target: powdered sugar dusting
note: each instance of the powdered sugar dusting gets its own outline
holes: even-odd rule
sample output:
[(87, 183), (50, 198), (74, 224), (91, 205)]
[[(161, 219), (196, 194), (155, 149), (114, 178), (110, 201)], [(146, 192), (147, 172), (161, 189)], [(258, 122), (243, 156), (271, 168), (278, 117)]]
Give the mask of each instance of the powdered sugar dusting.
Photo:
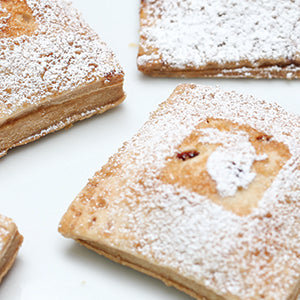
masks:
[[(219, 89), (197, 86), (186, 86), (173, 96), (169, 104), (162, 106), (159, 112), (141, 130), (138, 137), (133, 139), (123, 151), (134, 151), (134, 158), (132, 162), (126, 155), (124, 162), (121, 155), (118, 160), (125, 164), (124, 173), (135, 171), (132, 175), (137, 177), (135, 181), (142, 182), (131, 188), (125, 186), (120, 202), (126, 199), (129, 206), (123, 210), (128, 216), (129, 231), (136, 232), (137, 240), (141, 240), (140, 252), (151, 261), (172, 268), (184, 276), (193, 277), (198, 282), (223, 295), (230, 293), (242, 299), (287, 299), (289, 290), (300, 277), (300, 262), (298, 254), (300, 250), (299, 222), (297, 222), (300, 211), (300, 171), (299, 167), (300, 141), (300, 117), (287, 113), (277, 105), (264, 102), (248, 96), (243, 96), (233, 93), (226, 93)], [(270, 188), (261, 200), (258, 207), (249, 216), (241, 218), (223, 209), (202, 196), (179, 187), (163, 184), (155, 179), (165, 163), (165, 157), (173, 155), (175, 149), (195, 128), (197, 124), (208, 118), (224, 118), (240, 124), (247, 124), (272, 136), (276, 140), (288, 145), (292, 158), (282, 169)], [(135, 190), (141, 203), (136, 207), (135, 197), (130, 203), (132, 190)], [(293, 200), (291, 205), (284, 201), (288, 198)], [(132, 251), (132, 245), (128, 245), (128, 251)]]
[[(171, 0), (144, 0), (143, 5), (146, 18), (141, 20), (141, 45), (146, 53), (138, 58), (138, 64), (143, 65), (156, 61), (160, 55), (159, 61), (174, 68), (183, 69), (191, 67), (200, 68), (208, 64), (214, 67), (215, 63), (221, 66), (227, 63), (232, 63), (234, 68), (243, 66), (248, 67), (250, 65), (259, 66), (267, 61), (269, 65), (294, 64), (299, 66), (300, 36), (300, 0), (277, 1), (261, 0), (257, 1), (245, 0), (240, 1), (232, 0), (218, 0), (214, 1), (196, 0), (175, 1)], [(158, 53), (152, 53), (150, 49), (158, 49)]]
[[(183, 85), (178, 88), (167, 102), (161, 105), (159, 109), (134, 137), (111, 159), (109, 165), (105, 166), (105, 175), (98, 172), (88, 190), (94, 192), (93, 197), (89, 199), (84, 191), (75, 201), (81, 209), (82, 216), (98, 216), (101, 221), (97, 227), (87, 225), (74, 211), (73, 220), (77, 220), (69, 229), (75, 237), (83, 239), (87, 236), (97, 242), (107, 228), (106, 219), (111, 224), (110, 233), (103, 238), (112, 246), (142, 257), (154, 264), (171, 269), (180, 275), (191, 279), (227, 299), (229, 294), (238, 299), (269, 299), (278, 300), (289, 299), (292, 290), (300, 277), (300, 125), (300, 117), (285, 111), (277, 105), (262, 101), (249, 96), (226, 92), (216, 88), (193, 85)], [(162, 168), (166, 165), (167, 157), (173, 157), (177, 148), (197, 127), (199, 123), (205, 122), (207, 118), (222, 119), (250, 126), (259, 131), (271, 136), (275, 140), (288, 146), (291, 156), (263, 196), (258, 205), (246, 216), (241, 217), (225, 209), (204, 196), (179, 186), (163, 183), (159, 178)], [(104, 210), (95, 204), (92, 199), (106, 199), (107, 205)], [(248, 163), (255, 159), (264, 159), (251, 152), (251, 147), (247, 144), (251, 158), (247, 159)], [(218, 134), (214, 141), (219, 141)]]
[(111, 51), (88, 26), (77, 12), (68, 2), (52, 0), (26, 0), (39, 27), (32, 36), (22, 35), (15, 38), (4, 38), (0, 40), (0, 91), (1, 97), (0, 114), (7, 115), (17, 112), (20, 108), (37, 105), (47, 97), (55, 96), (74, 89), (78, 87), (113, 75), (122, 74), (122, 70)]
[(267, 155), (256, 155), (255, 149), (249, 141), (249, 137), (245, 132), (239, 131), (232, 133), (219, 131), (218, 129), (210, 128), (201, 130), (201, 133), (205, 135), (199, 138), (199, 142), (203, 143), (218, 144), (222, 144), (209, 156), (207, 163), (207, 169), (212, 179), (216, 181), (219, 194), (223, 197), (234, 196), (234, 195), (239, 187), (246, 189), (254, 179), (256, 175), (251, 169), (254, 161), (263, 160), (267, 158)]

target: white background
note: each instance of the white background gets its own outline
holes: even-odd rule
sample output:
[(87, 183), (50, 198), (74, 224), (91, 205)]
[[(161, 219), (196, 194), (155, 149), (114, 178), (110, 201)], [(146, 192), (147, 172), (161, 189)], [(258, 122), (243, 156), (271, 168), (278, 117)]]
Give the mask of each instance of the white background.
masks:
[(182, 79), (158, 79), (147, 77), (137, 71), (136, 62), (138, 35), (139, 18), (138, 20), (139, 0), (75, 0), (74, 5), (81, 11), (88, 22), (110, 46), (116, 54), (125, 71), (125, 89), (127, 97), (124, 103), (115, 109), (76, 124), (70, 129), (46, 136), (38, 141), (9, 151), (8, 155), (0, 160), (0, 212), (14, 219), (24, 237), (24, 242), (14, 266), (0, 285), (0, 299), (18, 300), (55, 300), (78, 299), (92, 300), (101, 299), (160, 300), (187, 300), (191, 298), (173, 288), (167, 287), (159, 281), (108, 260), (70, 240), (63, 238), (57, 231), (58, 223), (70, 203), (91, 177), (124, 142), (132, 136), (145, 121), (152, 110), (170, 95), (177, 84), (184, 82), (192, 82), (210, 85), (218, 85), (227, 90), (236, 90), (243, 93), (251, 94), (270, 101), (277, 101), (289, 111), (300, 113), (300, 81), (270, 80)]

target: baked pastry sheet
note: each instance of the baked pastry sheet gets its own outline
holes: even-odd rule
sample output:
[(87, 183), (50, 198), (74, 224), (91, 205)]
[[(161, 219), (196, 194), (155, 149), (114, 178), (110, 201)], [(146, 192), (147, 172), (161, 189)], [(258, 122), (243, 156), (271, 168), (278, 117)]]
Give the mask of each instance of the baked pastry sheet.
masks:
[(300, 117), (287, 112), (277, 104), (272, 104), (256, 98), (216, 88), (192, 84), (184, 84), (178, 86), (168, 100), (160, 105), (134, 137), (124, 144), (94, 176), (71, 204), (61, 221), (59, 231), (64, 235), (113, 260), (158, 278), (198, 299), (296, 299), (300, 288), (299, 236), (300, 156)]
[(123, 83), (124, 73), (111, 50), (86, 23), (78, 12), (73, 8), (69, 2), (53, 0), (30, 0), (26, 1), (16, 0), (0, 1), (1, 24), (0, 31), (0, 156), (5, 155), (10, 148), (33, 141), (47, 134), (68, 126), (77, 121), (105, 111), (119, 104), (124, 100)]
[(263, 0), (259, 1), (243, 0), (239, 1), (231, 0), (211, 0), (207, 1), (199, 0), (188, 1), (172, 0), (142, 0), (140, 11), (140, 44), (137, 62), (139, 70), (148, 75), (160, 77), (218, 77), (241, 78), (281, 78), (294, 79), (300, 77), (300, 28), (299, 21), (300, 1), (275, 1)]

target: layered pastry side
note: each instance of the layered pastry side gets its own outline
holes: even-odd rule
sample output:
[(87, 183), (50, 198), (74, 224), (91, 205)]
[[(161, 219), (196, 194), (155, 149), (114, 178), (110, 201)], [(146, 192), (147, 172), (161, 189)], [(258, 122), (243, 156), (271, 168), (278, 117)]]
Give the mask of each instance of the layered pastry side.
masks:
[(10, 148), (33, 141), (42, 136), (70, 125), (74, 122), (105, 111), (124, 101), (123, 82), (124, 74), (113, 53), (99, 38), (97, 34), (88, 26), (77, 11), (68, 2), (55, 0), (0, 0), (0, 156), (4, 156)]
[(113, 260), (158, 278), (198, 299), (255, 300), (261, 299), (284, 300), (297, 299), (300, 287), (300, 117), (286, 111), (275, 103), (269, 103), (252, 97), (222, 90), (218, 88), (190, 84), (178, 86), (168, 100), (161, 104), (135, 136), (125, 144), (94, 176), (69, 207), (60, 224), (59, 231), (64, 235)]
[(12, 266), (14, 262), (19, 249), (23, 241), (23, 236), (19, 233), (16, 225), (11, 219), (4, 216), (0, 214), (0, 283), (3, 278), (7, 273)]
[(140, 19), (140, 44), (137, 62), (139, 70), (148, 75), (162, 77), (220, 77), (243, 78), (282, 78), (291, 79), (300, 78), (300, 13), (300, 0), (262, 0), (258, 1), (246, 0), (207, 0), (141, 0)]

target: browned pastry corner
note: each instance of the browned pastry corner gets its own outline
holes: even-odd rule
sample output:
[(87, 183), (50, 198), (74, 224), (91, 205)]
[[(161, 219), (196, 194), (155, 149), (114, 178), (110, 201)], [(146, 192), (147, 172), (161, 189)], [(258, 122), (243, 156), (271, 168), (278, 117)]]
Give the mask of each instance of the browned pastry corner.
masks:
[(4, 216), (0, 215), (0, 283), (3, 278), (9, 270), (14, 262), (19, 249), (23, 241), (23, 236), (19, 233), (16, 225), (11, 219)]
[(296, 299), (300, 289), (300, 117), (286, 111), (275, 103), (270, 103), (248, 96), (215, 88), (191, 84), (179, 85), (167, 101), (161, 104), (135, 136), (125, 144), (89, 182), (73, 202), (62, 219), (58, 230), (66, 237), (73, 239), (106, 257), (160, 279), (198, 299), (255, 300), (289, 300)]
[(0, 55), (0, 156), (4, 156), (10, 148), (33, 141), (47, 134), (68, 126), (75, 122), (105, 111), (119, 104), (124, 100), (123, 83), (124, 74), (111, 50), (101, 41), (97, 35), (84, 21), (78, 12), (67, 2), (54, 0), (0, 0), (0, 42), (1, 46)]
[(218, 0), (199, 1), (195, 0), (142, 0), (140, 12), (140, 44), (137, 62), (139, 70), (148, 75), (159, 77), (219, 77), (242, 78), (282, 78), (291, 79), (300, 78), (300, 45), (299, 38), (300, 34), (299, 19), (300, 2), (291, 0), (270, 1), (266, 0), (259, 1), (245, 0), (238, 1)]

